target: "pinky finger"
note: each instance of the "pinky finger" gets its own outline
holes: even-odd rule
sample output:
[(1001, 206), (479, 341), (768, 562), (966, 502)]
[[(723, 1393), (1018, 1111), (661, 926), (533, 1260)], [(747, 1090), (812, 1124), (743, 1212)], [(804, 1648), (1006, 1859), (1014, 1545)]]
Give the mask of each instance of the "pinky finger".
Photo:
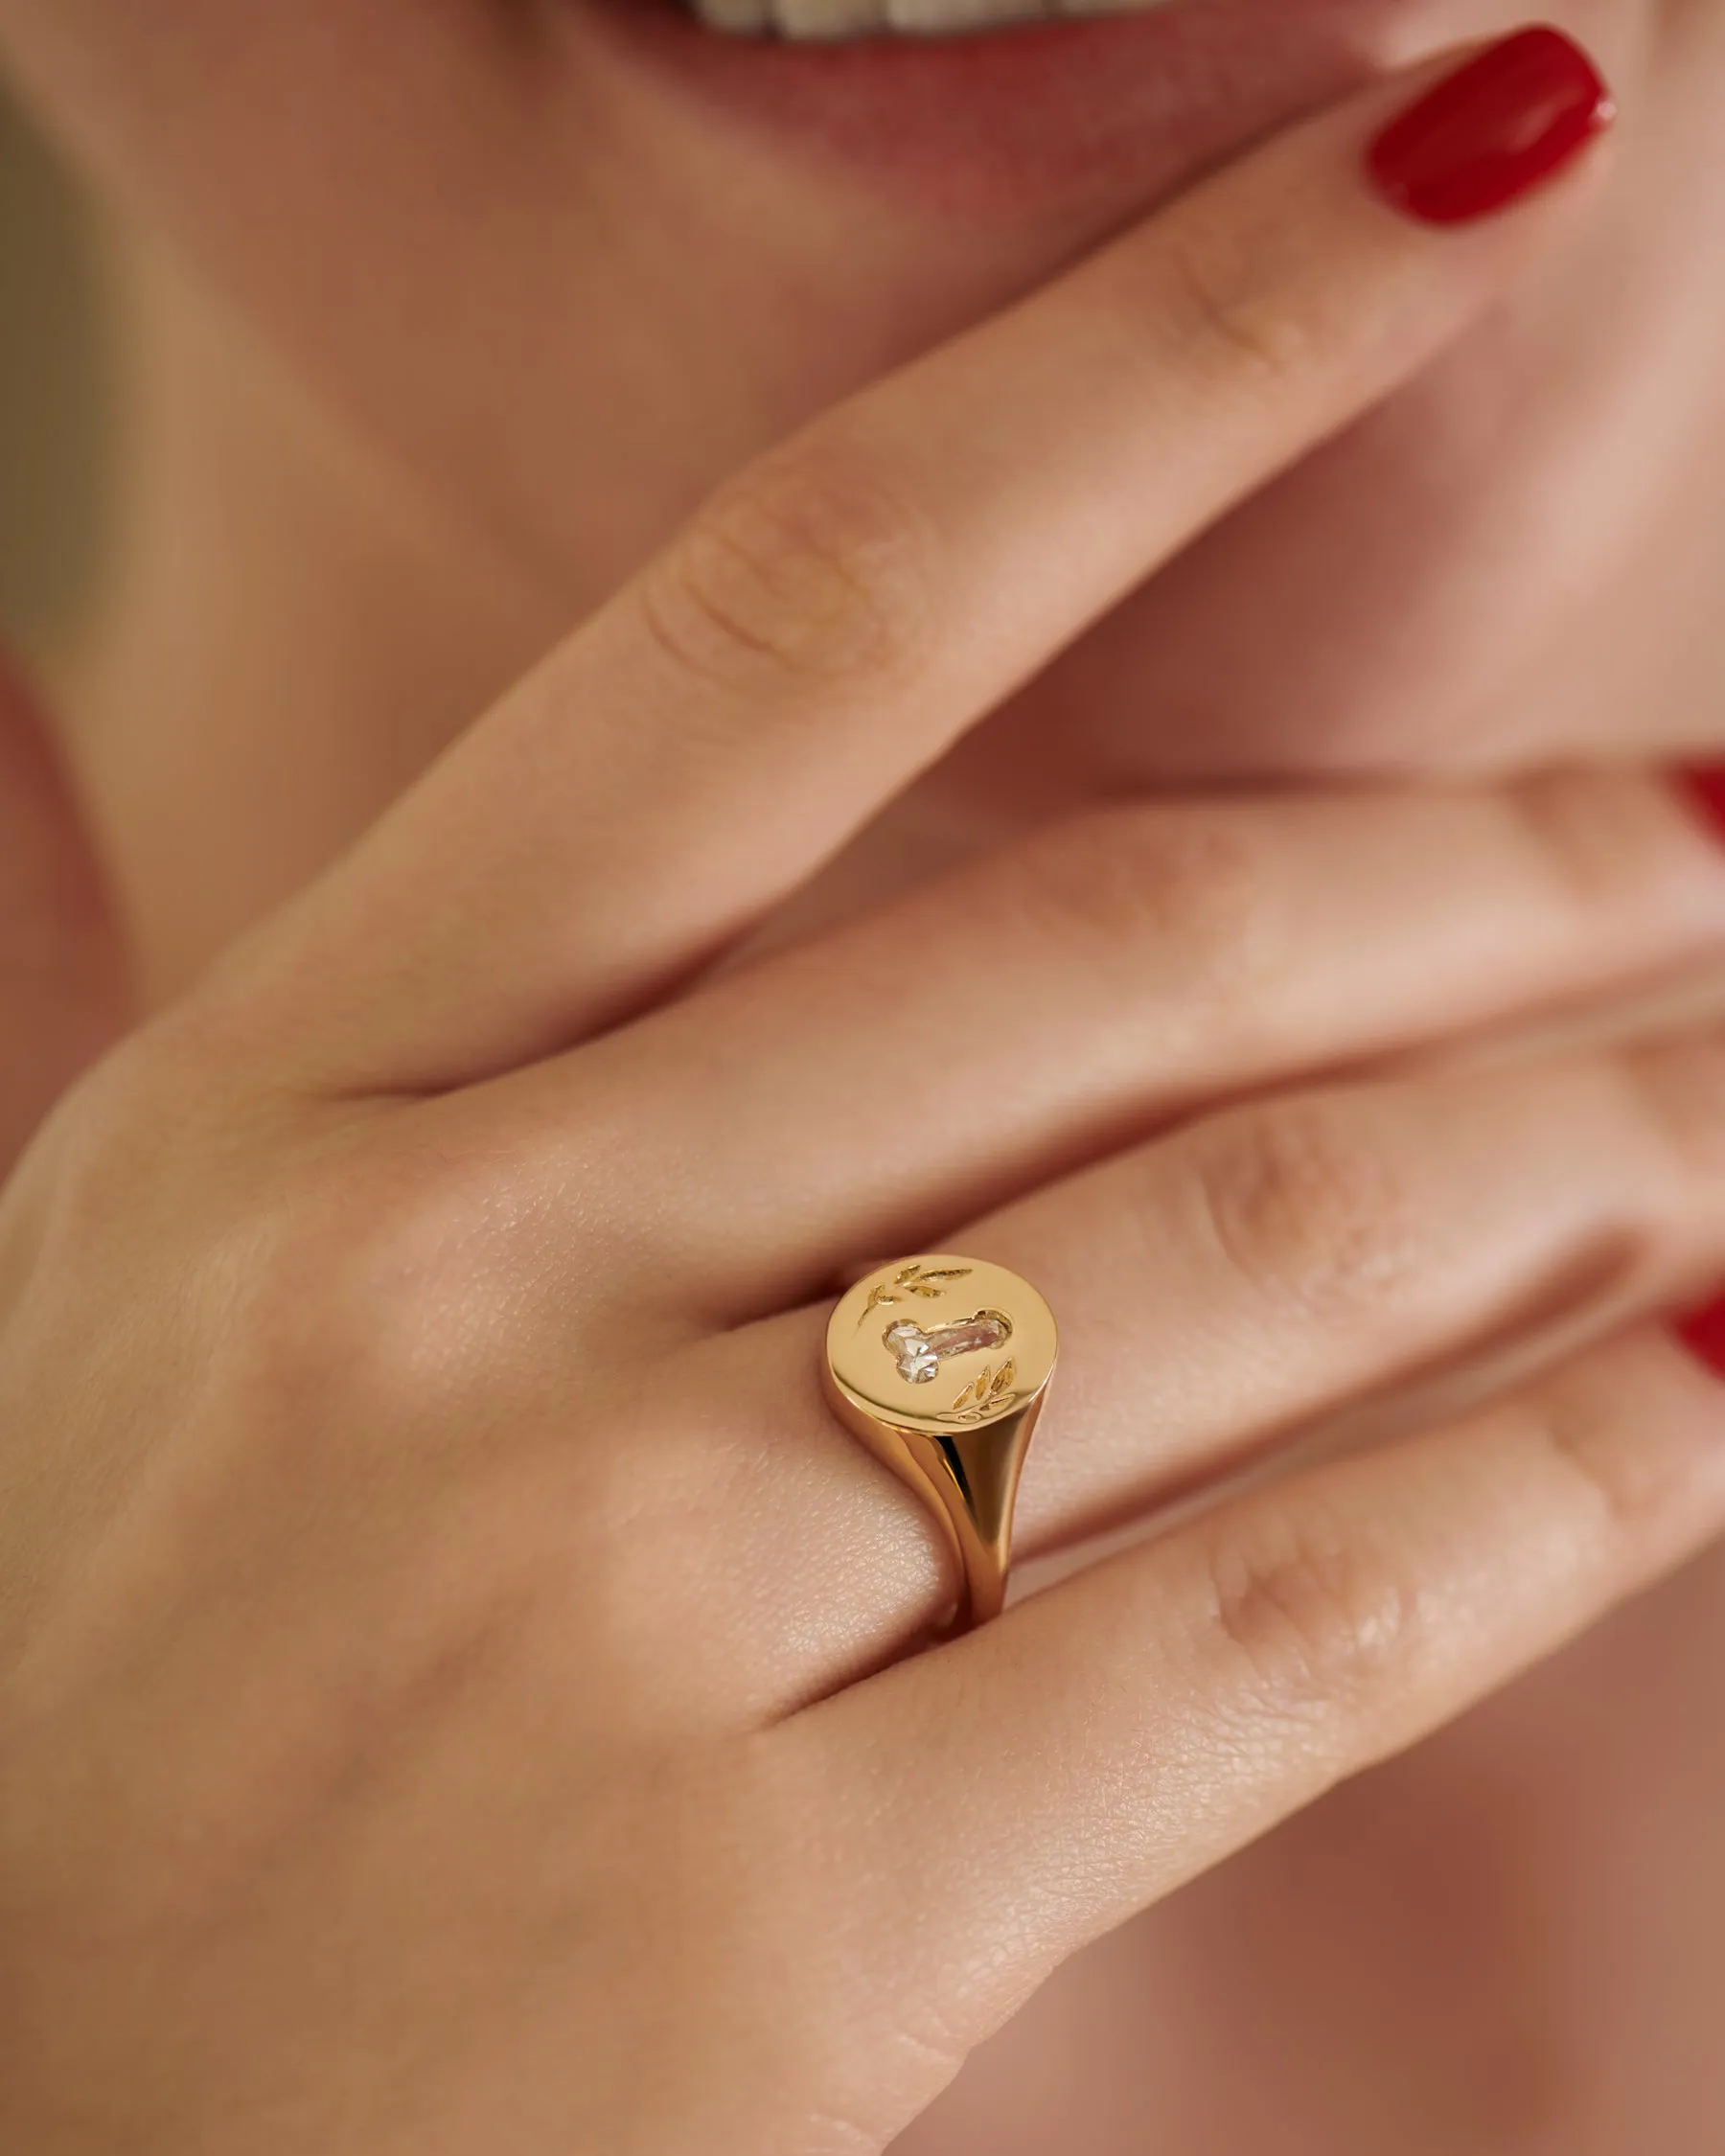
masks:
[(885, 2054), (907, 2060), (906, 2116), (1067, 1957), (1353, 1774), (1410, 1745), (1698, 1549), (1725, 1525), (1725, 1393), (1669, 1339), (1642, 1334), (1615, 1343), (1460, 1426), (1235, 1498), (1195, 1522), (1028, 1599), (997, 1624), (812, 1708), (775, 1731), (805, 1815), (822, 1820), (821, 1863), (871, 1883), (834, 1989), (851, 1988), (843, 2017), (879, 2031)]

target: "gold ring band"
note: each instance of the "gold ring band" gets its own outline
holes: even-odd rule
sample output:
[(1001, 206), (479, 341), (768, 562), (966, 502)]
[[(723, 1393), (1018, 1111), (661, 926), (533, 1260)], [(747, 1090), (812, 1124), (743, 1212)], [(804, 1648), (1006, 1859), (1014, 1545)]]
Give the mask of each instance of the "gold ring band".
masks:
[(958, 1594), (947, 1636), (996, 1617), (1003, 1605), (1010, 1564), (1013, 1510), (1025, 1454), (1052, 1377), (1057, 1352), (1056, 1327), (1046, 1302), (1027, 1282), (1000, 1266), (958, 1255), (931, 1253), (884, 1267), (856, 1283), (840, 1301), (829, 1322), (823, 1366), (827, 1394), (841, 1420), (925, 1502), (944, 1529), (958, 1565)]

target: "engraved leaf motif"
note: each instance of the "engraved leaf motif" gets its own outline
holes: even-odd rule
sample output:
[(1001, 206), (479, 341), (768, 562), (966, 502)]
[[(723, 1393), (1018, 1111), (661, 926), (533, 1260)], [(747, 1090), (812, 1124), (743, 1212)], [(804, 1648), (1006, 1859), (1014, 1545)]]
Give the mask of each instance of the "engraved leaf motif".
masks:
[(929, 1299), (938, 1299), (947, 1283), (968, 1277), (970, 1269), (937, 1269), (925, 1272), (918, 1271), (915, 1278), (901, 1277), (901, 1283), (908, 1288), (910, 1293)]
[(1015, 1388), (1017, 1374), (1015, 1359), (1009, 1359), (997, 1370), (986, 1365), (975, 1380), (966, 1385), (948, 1409), (936, 1419), (963, 1424), (979, 1423), (1013, 1404), (1018, 1397)]
[(878, 1308), (897, 1304), (904, 1298), (893, 1290), (900, 1289), (925, 1299), (938, 1299), (948, 1283), (969, 1277), (971, 1268), (946, 1268), (925, 1269), (918, 1261), (911, 1261), (895, 1274), (890, 1285), (879, 1284), (870, 1292), (863, 1312), (864, 1319)]

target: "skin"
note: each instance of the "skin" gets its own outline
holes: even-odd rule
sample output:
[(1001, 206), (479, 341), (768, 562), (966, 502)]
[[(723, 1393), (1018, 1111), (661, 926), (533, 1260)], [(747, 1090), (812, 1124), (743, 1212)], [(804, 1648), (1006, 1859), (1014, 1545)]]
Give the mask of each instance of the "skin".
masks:
[[(235, 11), (228, 0), (183, 0), (147, 14), (111, 0), (4, 0), (0, 28), (14, 62), (119, 206), (133, 311), (132, 463), (114, 580), (59, 694), (153, 998), (178, 989), (229, 935), (328, 863), (448, 738), (657, 547), (710, 486), (838, 397), (1027, 289), (1187, 175), (1168, 157), (1097, 197), (983, 218), (890, 196), (806, 161), (794, 167), (620, 63), (578, 11), (480, 0), (332, 0)], [(1696, 750), (1712, 738), (1724, 329), (1711, 274), (1725, 28), (1707, 0), (1574, 0), (1555, 14), (1598, 49), (1626, 109), (1611, 200), (1419, 384), (1239, 516), (1085, 642), (880, 834), (891, 869), (1084, 797), (1155, 777), (1537, 762), (1586, 750)], [(1314, 57), (1240, 115), (1251, 133), (1383, 66), (1523, 19), (1501, 0), (1399, 0), (1374, 28), (1314, 40)]]
[[(23, 2038), (0, 2097), (23, 2146), (880, 2147), (971, 2049), (1083, 1945), (1300, 1803), (1423, 1732), (1705, 1540), (1722, 1508), (1716, 1395), (1655, 1333), (1563, 1361), (1578, 1341), (1697, 1290), (1719, 1268), (1717, 1057), (1707, 1038), (1386, 1074), (1338, 1097), (1312, 1075), (1674, 971), (1711, 973), (1725, 923), (1716, 855), (1666, 789), (1629, 777), (1443, 798), (1138, 809), (1036, 829), (1059, 800), (1036, 744), (1053, 697), (1083, 745), (1076, 797), (1127, 780), (1700, 741), (1709, 327), (1687, 272), (1716, 60), (1702, 9), (1599, 11), (1598, 40), (1659, 116), (1613, 172), (1439, 252), (1357, 187), (1358, 147), (1387, 94), (1278, 143), (983, 340), (948, 349), (729, 491), (632, 585), (693, 497), (844, 388), (837, 335), (803, 324), (783, 350), (732, 340), (666, 441), (650, 377), (618, 412), (617, 354), (581, 347), (525, 288), (558, 218), (581, 221), (530, 156), (475, 241), (487, 340), (412, 364), (311, 269), (430, 277), (425, 178), (484, 171), (518, 114), (490, 11), (376, 15), (427, 125), (388, 132), (338, 60), (349, 11), (282, 10), (248, 27), (225, 63), (319, 111), (316, 171), (304, 135), (236, 142), (234, 100), (159, 96), (201, 85), (232, 31), (221, 10), (182, 8), (165, 36), (125, 10), (12, 3), (17, 59), (138, 215), (172, 229), (196, 268), (139, 243), (145, 350), (132, 545), (103, 619), (67, 677), (80, 791), (110, 863), (148, 999), (164, 1007), (51, 1123), (9, 1188), (5, 1427), (36, 1432), (15, 1466), (1, 1870)], [(1695, 1655), (1714, 1590), (1702, 1572), (1582, 1662), (1074, 1965), (908, 2146), (1047, 2146), (1033, 2084), (1092, 2090), (1087, 2145), (1609, 2149), (1707, 2144), (1709, 2089), (1637, 2006), (1632, 1977), (1705, 1908), (1705, 1836), (1677, 1891), (1625, 1902), (1714, 1763), (1647, 1674)], [(958, 1242), (1019, 1264), (1072, 1312), (1070, 1400), (1040, 1441), (1023, 1512), (1027, 1548), (1048, 1555), (1089, 1529), (1209, 1481), (1290, 1426), (1369, 1400), (1431, 1436), (1230, 1499), (1199, 1524), (1037, 1599), (995, 1633), (887, 1668), (938, 1612), (934, 1545), (807, 1394), (822, 1284), (848, 1260), (967, 1221)], [(1110, 204), (958, 242), (877, 210), (859, 240), (870, 373), (1036, 281), (1119, 220)], [(1061, 1050), (984, 1130), (928, 1080), (953, 1056), (951, 1002), (900, 994), (905, 937), (951, 938), (955, 912), (1026, 953), (1024, 998)], [(18, 1134), (122, 1021), (77, 842), (29, 867), (43, 919), (88, 976), (17, 963)], [(593, 615), (358, 851), (189, 997), (210, 953), (338, 852), (550, 631), (551, 616)], [(739, 152), (624, 104), (581, 202), (645, 172), (675, 211)], [(280, 514), (213, 559), (196, 639), (174, 634), (219, 444)], [(839, 857), (813, 918), (857, 916), (691, 998), (677, 985)], [(1309, 578), (1392, 484), (1430, 509), (1372, 588)], [(1560, 522), (1588, 573), (1553, 579), (1550, 545), (1482, 592), (1460, 568), (1475, 518)], [(1423, 1388), (1510, 1335), (1545, 1374), (1459, 1420)], [(1434, 506), (1413, 446), (1442, 410), (1478, 422), (1490, 479)], [(887, 865), (962, 858), (978, 810), (1021, 851), (857, 914)], [(498, 365), (497, 335), (532, 336), (507, 434), (463, 435), (463, 380)], [(1633, 249), (1646, 306), (1584, 350), (1574, 305)], [(800, 1113), (702, 1078), (737, 1043), (800, 1074)], [(1202, 259), (1258, 335), (1243, 352), (1157, 263)], [(764, 232), (739, 270), (768, 293), (806, 264), (810, 231)], [(1093, 365), (1085, 430), (1046, 404), (1048, 368)], [(1320, 715), (1264, 685), (1345, 653)], [(1542, 398), (1511, 454), (1491, 425), (1522, 374)], [(1153, 1403), (1119, 1343), (1162, 1309)], [(365, 158), (423, 158), (421, 190), (356, 186)], [(1245, 581), (1266, 637), (1223, 640), (1222, 595)], [(1289, 480), (1269, 483), (1388, 388), (1419, 378)], [(1573, 532), (1566, 486), (1585, 442), (1598, 527)], [(18, 753), (20, 821), (42, 832), (39, 760)], [(990, 1003), (971, 1024), (980, 1083), (998, 1067)], [(676, 1473), (643, 1486), (615, 1463), (669, 1450)], [(1689, 402), (1660, 375), (1676, 306)], [(1149, 1141), (1171, 1108), (1216, 1103), (1186, 1134)], [(244, 245), (275, 189), (279, 253)], [(1031, 695), (1016, 683), (1105, 616)], [(1605, 1765), (1552, 1774), (1603, 1728)]]

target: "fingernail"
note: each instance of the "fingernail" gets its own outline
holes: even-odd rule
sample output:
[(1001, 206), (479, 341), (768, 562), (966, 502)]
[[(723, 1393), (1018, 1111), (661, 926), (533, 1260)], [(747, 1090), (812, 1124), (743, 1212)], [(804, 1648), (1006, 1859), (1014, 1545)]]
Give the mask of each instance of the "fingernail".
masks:
[(1568, 168), (1613, 122), (1617, 111), (1609, 89), (1587, 52), (1556, 29), (1537, 26), (1477, 56), (1390, 126), (1369, 148), (1368, 164), (1372, 179), (1392, 204), (1418, 221), (1438, 225), (1459, 225), (1500, 213)]
[(1725, 766), (1691, 768), (1680, 773), (1680, 780), (1702, 815), (1725, 837)]
[(1725, 1296), (1679, 1320), (1676, 1330), (1681, 1340), (1710, 1369), (1725, 1377)]

